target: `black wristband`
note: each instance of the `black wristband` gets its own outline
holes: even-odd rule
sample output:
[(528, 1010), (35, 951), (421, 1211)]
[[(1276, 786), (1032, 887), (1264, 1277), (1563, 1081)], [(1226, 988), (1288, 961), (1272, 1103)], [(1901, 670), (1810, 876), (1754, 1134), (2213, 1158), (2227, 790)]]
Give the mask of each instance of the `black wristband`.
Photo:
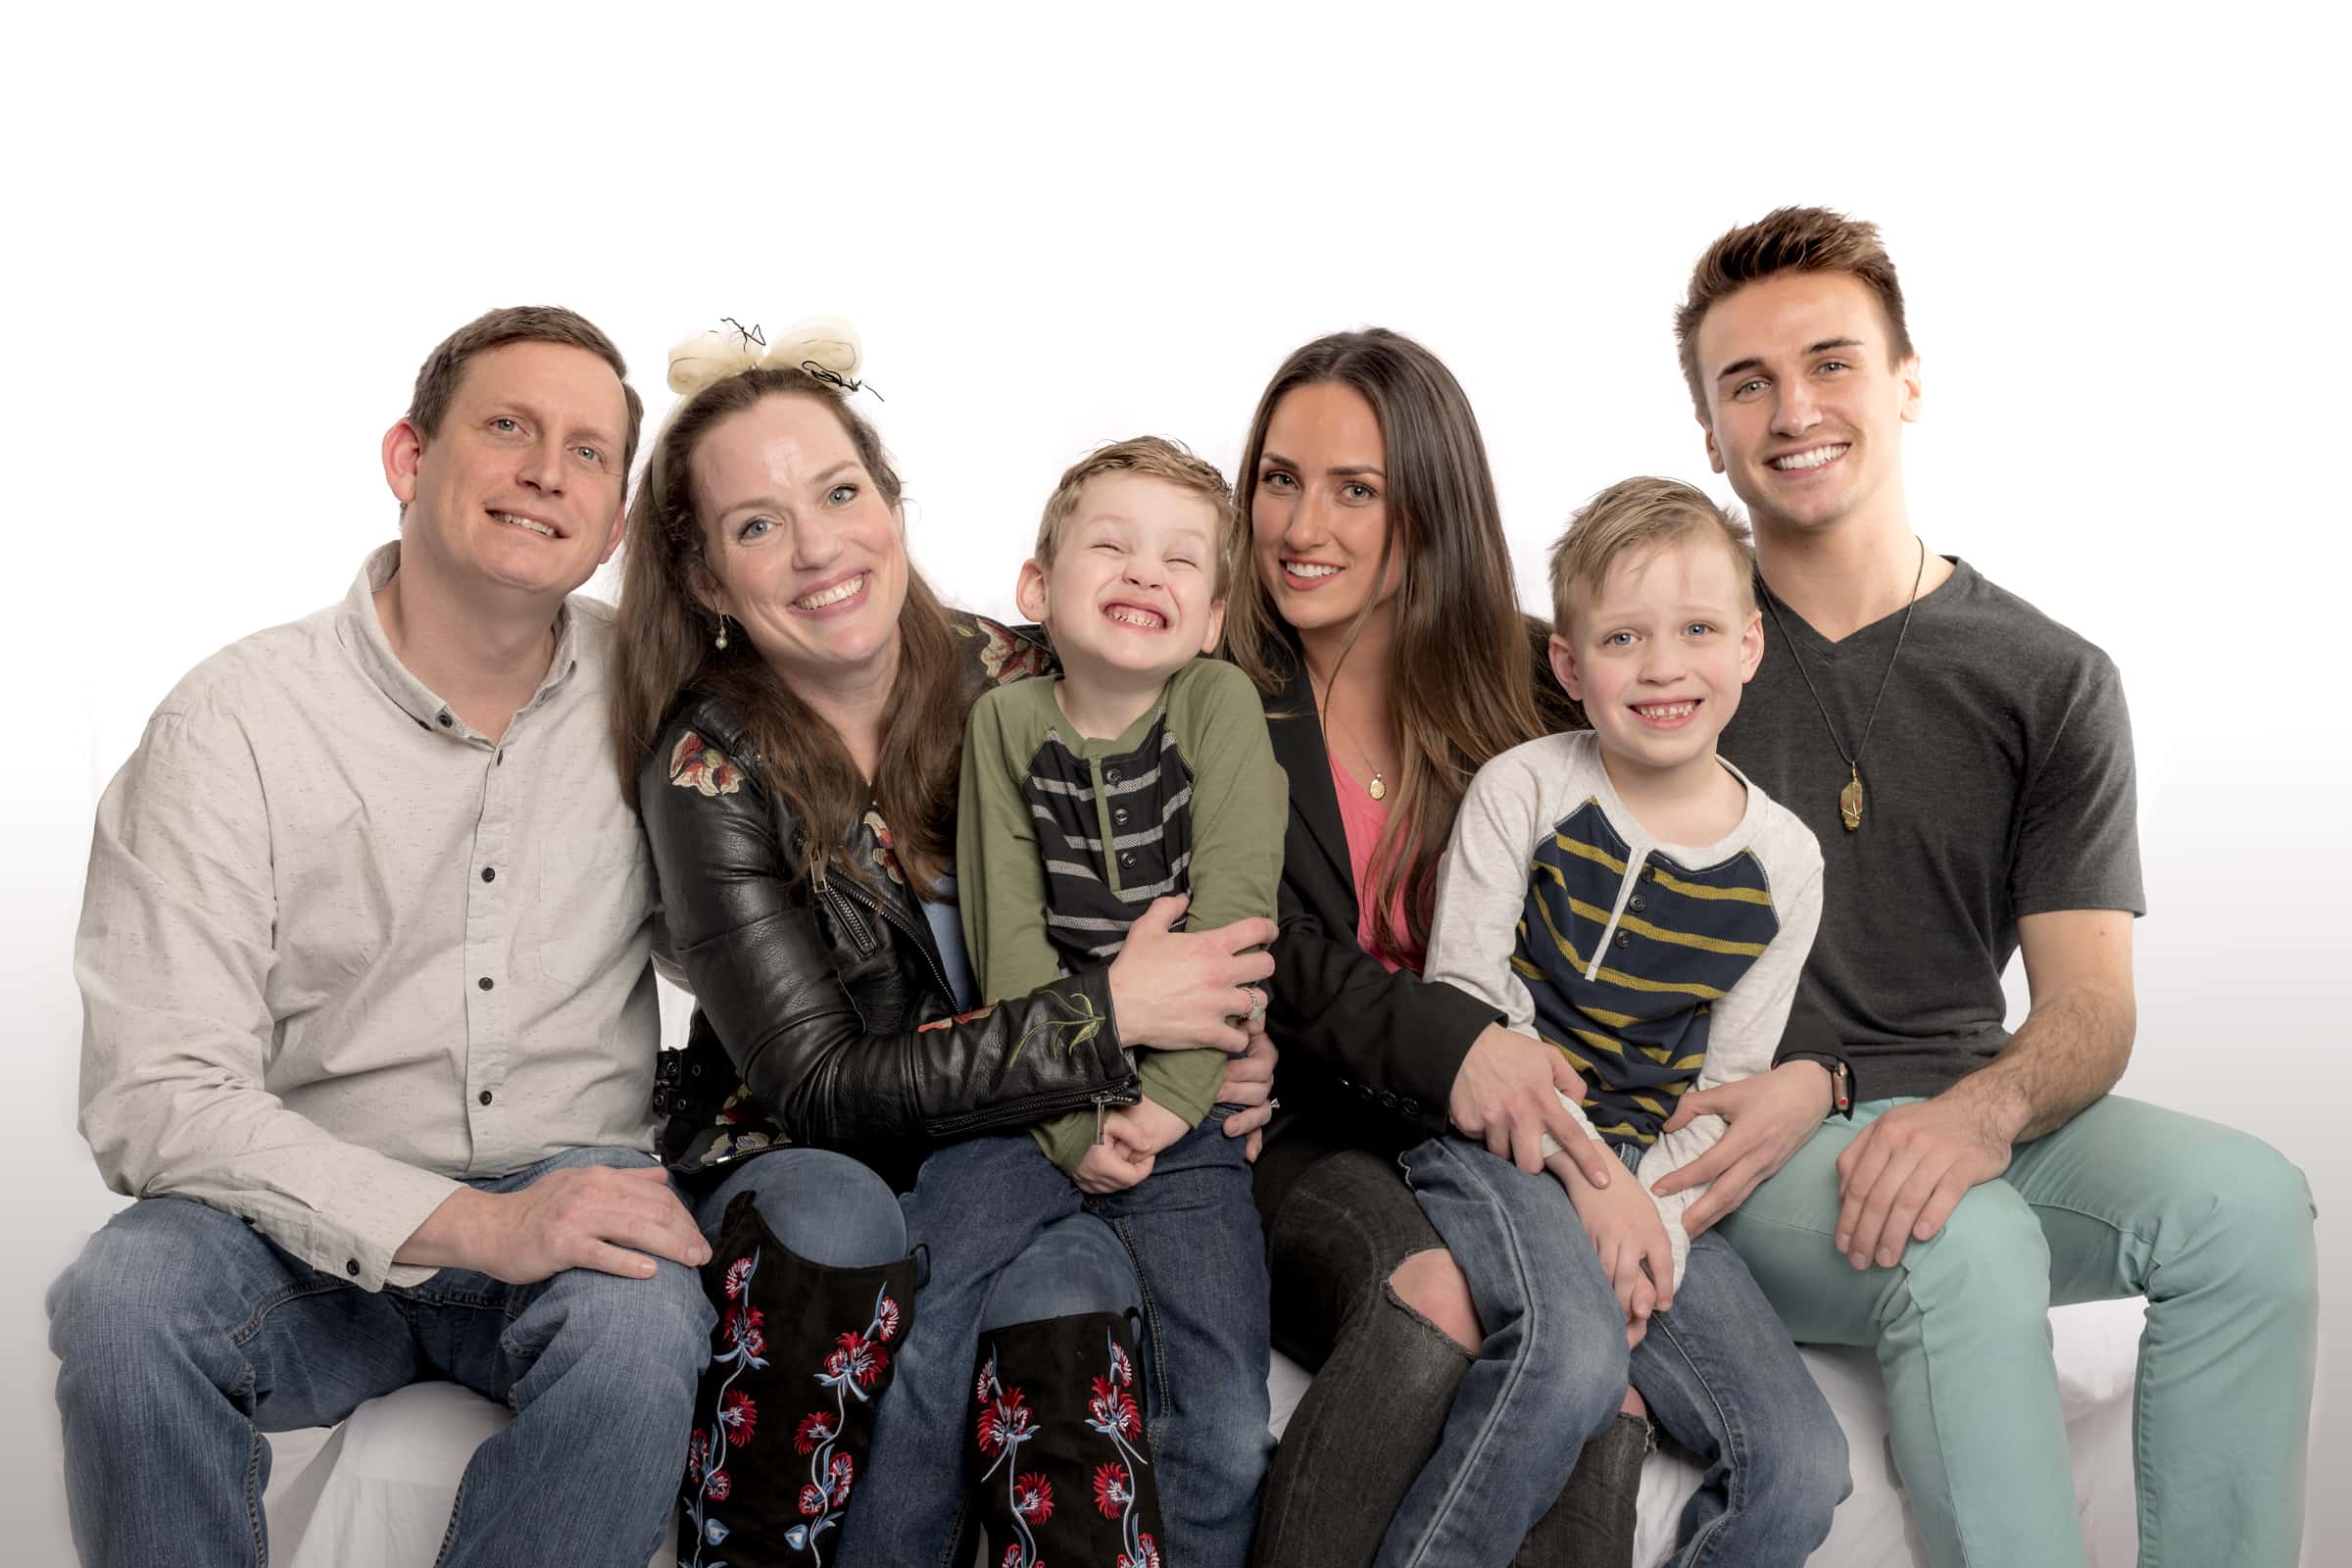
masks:
[(1833, 1093), (1832, 1111), (1851, 1121), (1856, 1099), (1853, 1071), (1847, 1059), (1834, 1053), (1811, 1051), (1794, 1051), (1787, 1054), (1783, 1060), (1809, 1060), (1821, 1065), (1830, 1075)]

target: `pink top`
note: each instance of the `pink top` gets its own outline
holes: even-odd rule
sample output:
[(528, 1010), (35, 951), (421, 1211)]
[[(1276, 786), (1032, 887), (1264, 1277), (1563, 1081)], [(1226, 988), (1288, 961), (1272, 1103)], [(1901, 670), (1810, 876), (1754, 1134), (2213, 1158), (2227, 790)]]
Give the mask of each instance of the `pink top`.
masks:
[[(1393, 972), (1407, 967), (1418, 974), (1426, 956), (1419, 950), (1410, 950), (1400, 961), (1375, 948), (1371, 890), (1373, 883), (1372, 858), (1381, 834), (1391, 816), (1387, 803), (1374, 800), (1327, 748), (1338, 807), (1348, 844), (1350, 872), (1359, 903), (1359, 922), (1356, 934), (1359, 946)], [(1401, 887), (1391, 908), (1391, 923), (1401, 939), (1408, 932)]]

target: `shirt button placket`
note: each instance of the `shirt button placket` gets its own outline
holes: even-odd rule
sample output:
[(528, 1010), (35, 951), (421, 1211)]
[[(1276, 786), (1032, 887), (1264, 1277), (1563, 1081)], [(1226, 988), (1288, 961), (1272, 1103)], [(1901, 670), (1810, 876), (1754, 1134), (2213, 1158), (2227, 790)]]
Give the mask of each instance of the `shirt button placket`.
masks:
[(472, 848), (477, 873), (467, 881), (466, 962), (471, 981), (466, 993), (466, 1108), (475, 1170), (504, 1168), (509, 1152), (496, 1099), (504, 1083), (509, 989), (513, 983), (511, 930), (514, 889), (512, 804), (522, 779), (503, 770), (505, 745), (482, 752), (482, 806)]

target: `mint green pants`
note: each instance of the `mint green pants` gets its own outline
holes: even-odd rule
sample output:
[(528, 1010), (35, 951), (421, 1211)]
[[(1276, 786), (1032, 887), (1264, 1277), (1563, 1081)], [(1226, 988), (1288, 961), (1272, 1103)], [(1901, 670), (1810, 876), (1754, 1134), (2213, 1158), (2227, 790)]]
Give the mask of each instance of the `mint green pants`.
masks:
[(1936, 1568), (2054, 1568), (2084, 1563), (2046, 1315), (2050, 1305), (2138, 1296), (2149, 1301), (2135, 1388), (2134, 1451), (2142, 1568), (2293, 1568), (2302, 1533), (2306, 1441), (2314, 1373), (2317, 1298), (2314, 1205), (2303, 1174), (2260, 1139), (2218, 1124), (2110, 1095), (2050, 1136), (2020, 1147), (2005, 1176), (1971, 1190), (1935, 1240), (1912, 1244), (1897, 1265), (1855, 1271), (1833, 1245), (1839, 1200), (1835, 1160), (1866, 1124), (1902, 1101), (1873, 1101), (1826, 1126), (1721, 1226), (1797, 1341), (1875, 1348), (1887, 1390), (1894, 1459)]

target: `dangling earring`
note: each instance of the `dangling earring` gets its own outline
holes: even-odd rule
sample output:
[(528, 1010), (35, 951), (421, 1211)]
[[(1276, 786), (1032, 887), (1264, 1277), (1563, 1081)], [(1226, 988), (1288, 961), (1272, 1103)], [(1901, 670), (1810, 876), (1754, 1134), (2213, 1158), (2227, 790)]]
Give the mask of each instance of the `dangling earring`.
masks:
[(728, 647), (727, 617), (722, 612), (718, 617), (718, 626), (714, 645), (717, 650), (722, 651)]

